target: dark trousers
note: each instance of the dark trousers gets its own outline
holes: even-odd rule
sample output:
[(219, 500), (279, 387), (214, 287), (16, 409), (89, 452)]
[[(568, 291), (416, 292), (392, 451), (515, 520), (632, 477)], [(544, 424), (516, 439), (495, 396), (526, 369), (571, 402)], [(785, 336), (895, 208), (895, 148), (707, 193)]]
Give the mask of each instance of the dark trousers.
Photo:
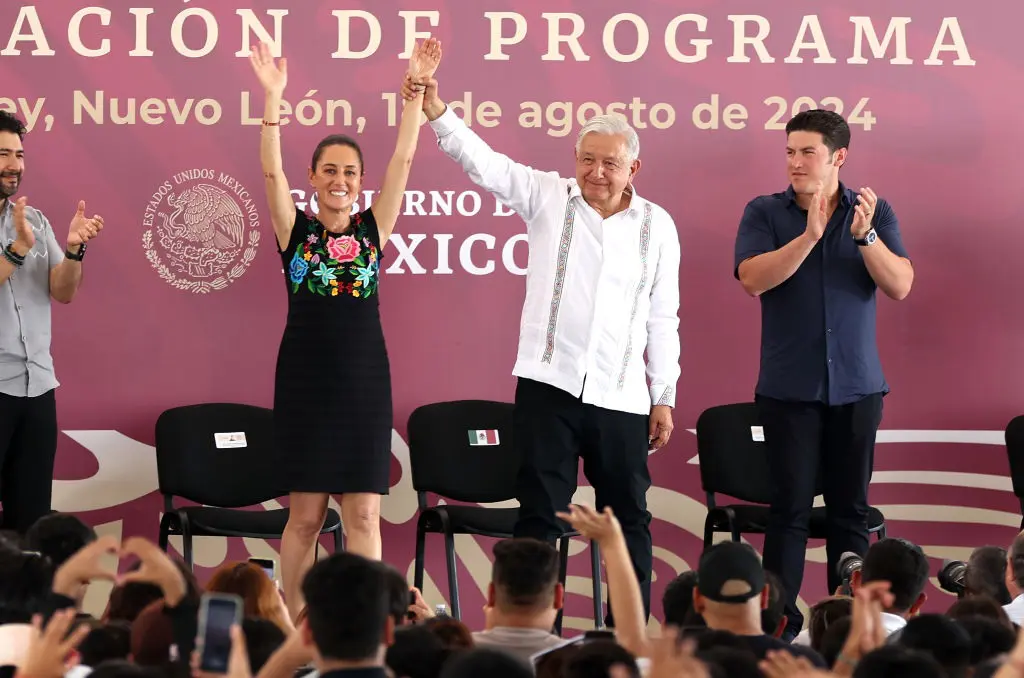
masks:
[[(554, 543), (565, 527), (556, 517), (556, 511), (566, 511), (576, 489), (579, 459), (583, 459), (584, 473), (594, 490), (597, 511), (610, 506), (621, 525), (631, 560), (639, 580), (646, 613), (650, 614), (650, 587), (652, 564), (651, 514), (647, 510), (646, 494), (652, 482), (647, 468), (649, 416), (610, 410), (587, 404), (565, 391), (531, 380), (519, 379), (516, 392), (513, 428), (513, 443), (521, 454), (522, 464), (517, 481), (517, 498), (520, 504), (519, 517), (514, 532), (516, 537), (532, 537)], [(606, 622), (610, 627), (614, 624), (610, 607)]]
[(12, 529), (23, 535), (39, 518), (50, 512), (51, 506), (53, 473), (58, 434), (56, 413), (55, 392), (51, 391), (36, 397), (17, 397), (0, 394), (0, 502), (3, 506), (4, 529)]
[(882, 415), (882, 394), (874, 394), (854, 403), (831, 407), (820, 403), (786, 402), (757, 396), (775, 491), (764, 545), (763, 564), (780, 578), (786, 593), (787, 639), (796, 636), (804, 620), (796, 605), (803, 577), (811, 507), (816, 494), (822, 493), (826, 509), (826, 543), (829, 596), (842, 583), (835, 569), (843, 552), (854, 552), (863, 556), (868, 548), (868, 488), (872, 472), (875, 437)]

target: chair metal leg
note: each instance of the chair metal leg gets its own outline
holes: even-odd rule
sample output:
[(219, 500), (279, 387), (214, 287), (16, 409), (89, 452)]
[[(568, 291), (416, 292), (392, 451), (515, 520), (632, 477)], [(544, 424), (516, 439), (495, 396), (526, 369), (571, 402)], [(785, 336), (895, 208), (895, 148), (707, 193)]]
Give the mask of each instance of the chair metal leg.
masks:
[(706, 517), (704, 528), (703, 550), (707, 550), (712, 544), (714, 536), (714, 522), (710, 513)]
[(426, 532), (418, 523), (417, 528), (414, 567), (414, 587), (422, 592), (425, 576), (425, 552)]
[[(559, 573), (559, 581), (562, 585), (564, 590), (567, 577), (567, 564), (570, 539), (564, 536), (559, 539), (560, 554)], [(553, 632), (556, 635), (561, 636), (564, 613), (564, 602), (562, 607), (560, 608), (556, 616)]]
[(447, 567), (449, 590), (452, 614), (451, 616), (457, 620), (461, 620), (461, 615), (455, 553), (455, 547), (454, 536), (450, 531), (446, 531), (445, 536), (445, 543)]
[(333, 530), (332, 529), (334, 544), (334, 552), (339, 553), (344, 551), (343, 534), (343, 530), (341, 525), (339, 523), (339, 526)]
[(590, 541), (592, 576), (592, 584), (593, 606), (595, 629), (601, 629), (604, 625), (604, 621), (602, 613), (603, 606), (602, 597), (602, 576), (601, 559), (599, 547), (596, 541)]
[(193, 546), (191, 530), (187, 523), (182, 523), (183, 554), (185, 563), (190, 572), (194, 572)]
[(166, 553), (168, 549), (169, 542), (170, 522), (172, 514), (165, 514), (161, 520), (159, 530), (158, 545), (161, 550)]

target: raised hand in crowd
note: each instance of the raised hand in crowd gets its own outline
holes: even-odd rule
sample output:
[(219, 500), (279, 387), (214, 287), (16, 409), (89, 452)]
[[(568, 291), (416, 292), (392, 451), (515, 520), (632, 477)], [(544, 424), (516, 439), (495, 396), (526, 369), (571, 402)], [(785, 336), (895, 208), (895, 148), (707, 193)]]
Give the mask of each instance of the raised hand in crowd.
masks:
[(671, 627), (666, 627), (659, 638), (653, 639), (650, 644), (651, 653), (649, 670), (645, 678), (710, 678), (710, 673), (706, 665), (694, 656), (696, 647), (694, 641), (681, 638), (679, 629)]
[(434, 612), (425, 601), (420, 590), (414, 587), (410, 587), (410, 592), (413, 598), (408, 610), (409, 614), (413, 621), (418, 622), (422, 622), (435, 616)]
[(52, 590), (56, 593), (74, 600), (80, 600), (84, 594), (85, 589), (91, 581), (97, 580), (116, 581), (116, 566), (112, 568), (102, 562), (104, 557), (118, 555), (119, 545), (114, 536), (104, 536), (82, 548), (57, 569), (53, 576)]
[(244, 632), (239, 625), (233, 625), (230, 630), (231, 644), (231, 649), (228, 662), (228, 669), (227, 674), (211, 673), (200, 670), (200, 664), (202, 652), (201, 639), (197, 639), (197, 646), (192, 654), (190, 666), (193, 678), (244, 678), (252, 678), (252, 674)]
[(83, 624), (71, 631), (71, 627), (75, 620), (76, 612), (72, 607), (55, 613), (43, 628), (41, 615), (34, 615), (32, 621), (33, 633), (24, 659), (15, 678), (61, 678), (80, 662), (76, 650), (91, 629)]
[(759, 663), (759, 667), (765, 678), (821, 678), (836, 675), (830, 672), (815, 667), (806, 657), (796, 656), (786, 650), (768, 651), (766, 658)]
[(122, 555), (134, 555), (139, 558), (140, 566), (137, 570), (125, 574), (119, 580), (120, 584), (135, 582), (149, 583), (157, 586), (163, 591), (165, 604), (169, 607), (176, 607), (185, 597), (187, 590), (186, 582), (181, 572), (171, 559), (157, 546), (144, 538), (134, 537), (126, 541), (121, 550)]
[(637, 656), (646, 656), (649, 651), (643, 598), (620, 524), (609, 506), (600, 513), (588, 505), (570, 505), (568, 512), (557, 512), (557, 517), (567, 522), (584, 537), (597, 543), (604, 561), (607, 573), (609, 603), (615, 614), (615, 630), (617, 642)]
[(867, 654), (885, 644), (887, 636), (882, 617), (883, 610), (890, 608), (895, 600), (888, 581), (874, 581), (863, 585), (855, 592), (852, 608), (851, 625), (849, 633), (833, 669), (835, 674), (841, 676), (852, 676), (857, 663)]

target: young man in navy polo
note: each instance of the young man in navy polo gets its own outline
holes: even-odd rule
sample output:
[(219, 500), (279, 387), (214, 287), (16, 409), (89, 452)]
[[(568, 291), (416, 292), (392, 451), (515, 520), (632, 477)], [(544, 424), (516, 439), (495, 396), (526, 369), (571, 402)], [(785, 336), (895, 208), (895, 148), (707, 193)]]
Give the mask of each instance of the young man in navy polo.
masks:
[(882, 417), (882, 399), (889, 389), (883, 375), (876, 339), (876, 289), (898, 301), (909, 295), (914, 276), (892, 207), (869, 187), (854, 191), (838, 180), (848, 156), (851, 129), (843, 118), (830, 110), (810, 110), (794, 116), (787, 125), (787, 168), (790, 185), (784, 192), (757, 197), (746, 205), (736, 240), (734, 273), (747, 293), (760, 298), (762, 314), (760, 373), (756, 391), (776, 491), (764, 545), (764, 567), (780, 576), (786, 591), (789, 626), (784, 638), (793, 638), (804, 622), (795, 604), (803, 574), (809, 519), (819, 475), (827, 513), (827, 555), (830, 592), (840, 585), (836, 565), (843, 552), (867, 553), (868, 486), (872, 471), (875, 436)]

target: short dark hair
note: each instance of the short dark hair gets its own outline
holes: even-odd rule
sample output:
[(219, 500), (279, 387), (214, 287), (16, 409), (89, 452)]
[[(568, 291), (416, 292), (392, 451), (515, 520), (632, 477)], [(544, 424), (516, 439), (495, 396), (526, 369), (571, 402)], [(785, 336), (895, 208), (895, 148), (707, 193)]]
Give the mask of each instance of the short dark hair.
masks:
[(853, 674), (854, 678), (946, 678), (943, 669), (936, 659), (923, 652), (906, 648), (896, 644), (888, 644), (869, 652), (858, 662)]
[(911, 608), (923, 591), (928, 581), (929, 567), (927, 559), (920, 547), (904, 539), (892, 538), (885, 538), (874, 543), (870, 546), (864, 558), (861, 574), (861, 582), (866, 583), (877, 581), (885, 581), (890, 583), (890, 590), (894, 597), (893, 610), (906, 611)]
[(852, 615), (852, 598), (835, 596), (816, 602), (810, 609), (810, 617), (808, 625), (811, 643), (811, 647), (820, 653), (824, 636), (828, 629), (839, 620)]
[(1005, 579), (1007, 556), (1006, 549), (998, 546), (981, 546), (974, 550), (968, 560), (965, 575), (965, 585), (966, 593), (973, 595), (982, 595), (991, 597), (1002, 605), (1008, 604), (1011, 600)]
[(837, 150), (849, 147), (851, 136), (849, 125), (841, 115), (833, 111), (822, 109), (813, 109), (798, 113), (789, 120), (785, 129), (787, 136), (792, 132), (801, 131), (817, 133), (822, 136), (822, 141), (829, 150), (830, 154), (834, 154)]
[(346, 146), (352, 148), (356, 153), (359, 161), (360, 173), (364, 172), (365, 168), (363, 158), (363, 154), (360, 146), (354, 139), (346, 135), (338, 134), (328, 136), (321, 140), (315, 149), (312, 156), (311, 167), (314, 172), (318, 169), (318, 165), (325, 149), (331, 146)]
[(95, 623), (91, 630), (78, 647), (81, 663), (85, 666), (94, 667), (105, 661), (116, 660), (127, 660), (131, 652), (131, 628), (129, 624), (122, 622), (103, 624)]
[(639, 678), (640, 674), (634, 655), (617, 643), (611, 640), (600, 640), (583, 644), (578, 653), (569, 659), (563, 671), (563, 678), (589, 678), (593, 676), (605, 676), (610, 675), (610, 668), (616, 665), (624, 665), (631, 678)]
[(493, 548), (494, 560), (492, 572), (492, 581), (495, 587), (498, 607), (509, 606), (517, 608), (539, 608), (549, 605), (558, 579), (559, 555), (553, 546), (546, 542), (527, 538), (516, 538), (498, 541)]
[(1010, 591), (1007, 587), (1007, 549), (997, 546), (980, 546), (973, 551), (967, 562), (967, 569), (964, 579), (964, 587), (969, 594), (989, 596), (1001, 605), (1007, 605), (1010, 601)]
[(1010, 652), (1014, 647), (1016, 640), (1016, 635), (1010, 626), (988, 617), (982, 616), (969, 616), (957, 620), (960, 625), (969, 636), (971, 643), (970, 665), (975, 666), (1002, 654)]
[(441, 672), (440, 678), (478, 678), (483, 675), (492, 678), (533, 678), (534, 674), (533, 668), (523, 660), (502, 650), (480, 647), (460, 653), (447, 662)]
[(22, 140), (27, 132), (27, 129), (24, 122), (9, 112), (0, 110), (0, 132), (10, 132), (18, 135)]
[(0, 624), (19, 623), (27, 623), (31, 621), (33, 614), (46, 612), (46, 603), (50, 594), (54, 569), (49, 560), (43, 556), (30, 553), (17, 552), (4, 549), (0, 551)]
[(410, 587), (405, 578), (393, 567), (380, 561), (378, 565), (382, 568), (388, 590), (389, 608), (389, 614), (394, 620), (396, 627), (405, 624), (412, 599)]
[(375, 657), (384, 641), (384, 632), (390, 609), (387, 583), (383, 568), (377, 563), (353, 553), (342, 552), (333, 554), (317, 563), (309, 570), (302, 583), (302, 594), (306, 601), (307, 616), (306, 621), (321, 657), (328, 660), (359, 661)]
[(965, 676), (971, 663), (971, 639), (966, 630), (955, 621), (943, 615), (935, 614), (923, 614), (910, 620), (900, 633), (896, 642), (901, 646), (925, 652), (935, 658), (943, 667), (949, 678), (958, 678)]
[(50, 559), (55, 568), (63, 564), (80, 550), (97, 539), (96, 531), (76, 516), (71, 514), (54, 512), (39, 518), (28, 530), (24, 538), (25, 550), (38, 552)]
[(400, 628), (395, 634), (394, 643), (387, 648), (385, 663), (395, 676), (406, 678), (437, 678), (449, 654), (442, 640), (429, 629), (423, 626), (416, 625)]
[(953, 619), (962, 619), (970, 617), (985, 617), (1003, 625), (1007, 628), (1013, 629), (1013, 623), (1009, 618), (1002, 604), (987, 596), (981, 595), (973, 595), (958, 600), (947, 610), (946, 615)]
[(1024, 588), (1024, 532), (1021, 532), (1013, 541), (1008, 551), (1008, 559), (1014, 580), (1018, 588)]
[(252, 676), (256, 676), (269, 659), (286, 640), (285, 632), (275, 623), (268, 619), (253, 617), (245, 617), (242, 623), (242, 628), (246, 643), (247, 654)]
[(678, 574), (666, 587), (662, 596), (662, 605), (665, 625), (682, 626), (688, 624), (687, 620), (693, 608), (693, 592), (697, 584), (697, 571), (689, 570)]

